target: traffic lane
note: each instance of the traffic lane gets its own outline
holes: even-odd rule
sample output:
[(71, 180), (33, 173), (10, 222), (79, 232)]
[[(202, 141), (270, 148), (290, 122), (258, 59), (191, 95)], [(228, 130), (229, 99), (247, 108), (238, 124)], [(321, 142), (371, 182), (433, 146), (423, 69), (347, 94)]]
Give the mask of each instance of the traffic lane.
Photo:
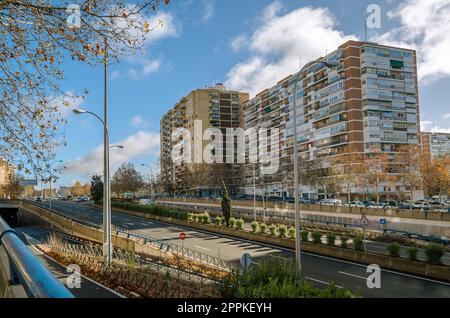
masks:
[(37, 240), (48, 238), (48, 231), (44, 230), (40, 230), (37, 228), (15, 228), (22, 240), (29, 248), (33, 253), (56, 278), (69, 289), (70, 292), (77, 298), (122, 298), (122, 296), (110, 289), (100, 284), (84, 277), (81, 272), (80, 283), (80, 288), (69, 288), (67, 284), (67, 279), (73, 272), (68, 271), (67, 267), (61, 264), (44, 254), (32, 245), (29, 241), (30, 237)]
[(443, 298), (450, 298), (450, 284), (435, 281), (382, 269), (380, 272), (380, 288), (374, 288), (372, 289), (367, 286), (367, 278), (374, 272), (367, 272), (368, 266), (353, 263), (318, 255), (314, 255), (307, 253), (302, 253), (302, 262), (305, 276), (315, 278), (319, 277), (323, 283), (335, 282), (337, 286), (345, 288), (358, 293), (363, 297), (386, 298)]
[[(121, 228), (156, 239), (166, 242), (178, 245), (182, 245), (187, 248), (231, 262), (238, 262), (242, 254), (249, 253), (256, 259), (262, 258), (272, 253), (284, 253), (278, 249), (272, 248), (254, 243), (241, 242), (218, 236), (199, 232), (191, 229), (153, 221), (112, 211), (112, 224)], [(101, 224), (102, 222), (102, 210), (98, 208), (73, 203), (53, 202), (52, 208), (64, 214), (80, 220)], [(187, 239), (182, 242), (178, 237), (181, 232), (187, 233)]]
[[(330, 281), (334, 281), (337, 285), (342, 286), (351, 290), (359, 290), (362, 296), (369, 297), (450, 297), (450, 288), (448, 284), (438, 282), (434, 282), (420, 278), (387, 271), (381, 271), (381, 289), (369, 289), (366, 284), (366, 279), (369, 275), (366, 271), (367, 267), (348, 262), (306, 253), (302, 253), (303, 257), (304, 275), (313, 281), (317, 284), (326, 284)], [(130, 222), (142, 222), (147, 222), (147, 225), (152, 227), (143, 230), (151, 233), (156, 230), (164, 235), (168, 235), (167, 229), (171, 229), (177, 237), (180, 230), (186, 231), (188, 235), (195, 236), (202, 242), (209, 241), (213, 241), (217, 239), (225, 239), (224, 244), (230, 244), (234, 247), (246, 243), (251, 246), (266, 247), (282, 253), (287, 257), (293, 257), (293, 251), (230, 237), (204, 232), (195, 231), (191, 229), (185, 228), (125, 215), (117, 213), (117, 221), (124, 217)], [(93, 213), (101, 213), (99, 209), (91, 208)], [(211, 246), (216, 246), (216, 242)], [(232, 249), (234, 253), (237, 249)], [(236, 255), (240, 255), (241, 251)], [(408, 289), (404, 288), (408, 285)]]

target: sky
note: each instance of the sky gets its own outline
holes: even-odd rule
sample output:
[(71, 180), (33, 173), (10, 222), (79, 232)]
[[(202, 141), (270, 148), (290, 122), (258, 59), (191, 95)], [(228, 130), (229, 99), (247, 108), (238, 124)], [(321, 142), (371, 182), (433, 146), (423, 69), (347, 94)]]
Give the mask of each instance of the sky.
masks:
[[(416, 49), (418, 55), (420, 107), (422, 129), (450, 133), (450, 0), (370, 0), (278, 0), (171, 0), (170, 4), (147, 16), (152, 26), (160, 18), (164, 25), (152, 31), (146, 49), (139, 55), (128, 57), (109, 67), (109, 113), (110, 143), (123, 145), (124, 149), (111, 149), (111, 167), (112, 173), (122, 162), (133, 162), (146, 177), (151, 170), (139, 165), (144, 163), (153, 167), (154, 174), (158, 172), (159, 146), (159, 123), (162, 116), (178, 101), (192, 90), (213, 85), (218, 82), (224, 83), (227, 88), (246, 91), (252, 96), (298, 70), (301, 66), (330, 52), (349, 39), (365, 40), (364, 19), (368, 6), (376, 4), (380, 10), (380, 28), (368, 28), (367, 40)], [(65, 133), (67, 145), (59, 149), (57, 159), (64, 161), (58, 185), (72, 185), (76, 180), (87, 182), (92, 174), (102, 172), (103, 133), (99, 122), (89, 115), (77, 116), (67, 110)], [(101, 115), (103, 111), (103, 69), (68, 61), (64, 66), (66, 78), (61, 87), (67, 94), (89, 91), (86, 100), (71, 99), (71, 108), (81, 107)]]

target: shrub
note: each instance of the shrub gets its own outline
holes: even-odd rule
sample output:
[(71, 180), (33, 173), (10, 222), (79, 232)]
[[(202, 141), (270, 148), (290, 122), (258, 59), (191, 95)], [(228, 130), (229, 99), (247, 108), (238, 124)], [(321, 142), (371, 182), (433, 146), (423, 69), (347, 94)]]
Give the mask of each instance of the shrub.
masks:
[(211, 219), (210, 216), (206, 211), (203, 215), (203, 223), (205, 224), (209, 224), (211, 223)]
[(270, 226), (269, 224), (268, 230), (269, 228), (269, 232), (272, 236), (276, 236), (276, 234), (277, 226), (273, 224), (271, 224)]
[(387, 248), (391, 257), (400, 257), (400, 245), (397, 243), (391, 243), (389, 244), (388, 244)]
[(347, 243), (349, 239), (349, 238), (345, 236), (341, 236), (343, 237), (340, 237), (341, 245), (342, 248), (347, 248)]
[(264, 223), (260, 223), (259, 225), (259, 229), (261, 234), (266, 234), (267, 229), (267, 225)]
[(408, 248), (407, 251), (409, 260), (414, 261), (418, 260), (417, 259), (418, 249), (414, 247), (410, 247), (412, 248)]
[(322, 243), (321, 242), (322, 234), (319, 232), (314, 232), (312, 233), (313, 243), (318, 244)]
[(309, 232), (307, 231), (301, 231), (300, 233), (301, 241), (308, 242)]
[(230, 228), (234, 228), (236, 224), (236, 219), (233, 217), (232, 216), (229, 220), (229, 223), (228, 224)]
[(335, 245), (336, 235), (332, 233), (328, 234), (327, 235), (327, 243), (329, 246), (333, 246)]
[(441, 262), (441, 258), (444, 254), (444, 248), (441, 244), (431, 243), (425, 248), (425, 252), (427, 257), (427, 261), (431, 264), (440, 264)]
[(288, 230), (288, 237), (291, 239), (295, 239), (295, 229), (294, 227), (290, 227)]
[(188, 213), (187, 216), (187, 220), (189, 221), (193, 221), (193, 213)]
[(243, 230), (244, 224), (244, 220), (242, 219), (237, 219), (235, 223), (235, 228), (238, 230)]
[(337, 288), (332, 284), (326, 289), (315, 288), (311, 283), (307, 282), (295, 265), (292, 261), (275, 258), (263, 261), (257, 266), (253, 266), (245, 271), (234, 270), (224, 279), (220, 285), (221, 296), (227, 298), (313, 298), (345, 298), (354, 297), (356, 296), (347, 290)]
[(357, 251), (364, 251), (364, 244), (363, 240), (359, 237), (355, 237), (357, 238), (354, 238), (353, 243), (354, 241), (354, 249)]
[(192, 218), (193, 222), (199, 222), (199, 215), (193, 214)]
[(288, 235), (287, 234), (288, 229), (286, 225), (283, 224), (278, 227), (278, 231), (280, 238), (284, 238)]
[(251, 223), (252, 232), (254, 233), (257, 233), (259, 226), (258, 222), (254, 221), (252, 222)]
[(217, 226), (221, 226), (223, 224), (224, 220), (224, 218), (219, 216), (218, 215), (215, 219), (215, 222)]

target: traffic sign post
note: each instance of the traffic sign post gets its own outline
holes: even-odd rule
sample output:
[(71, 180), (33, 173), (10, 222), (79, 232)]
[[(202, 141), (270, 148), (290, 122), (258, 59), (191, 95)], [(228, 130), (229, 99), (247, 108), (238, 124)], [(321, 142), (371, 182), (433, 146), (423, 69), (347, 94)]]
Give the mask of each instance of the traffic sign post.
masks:
[(240, 263), (243, 268), (246, 269), (250, 267), (252, 263), (252, 258), (250, 254), (248, 253), (243, 253), (240, 259)]
[(180, 239), (182, 244), (182, 248), (184, 248), (184, 241), (187, 237), (186, 233), (185, 232), (181, 232), (179, 235), (179, 239)]
[(364, 212), (363, 213), (360, 220), (360, 225), (362, 226), (363, 230), (363, 236), (364, 252), (366, 252), (367, 251), (366, 246), (366, 228), (369, 224), (369, 220)]

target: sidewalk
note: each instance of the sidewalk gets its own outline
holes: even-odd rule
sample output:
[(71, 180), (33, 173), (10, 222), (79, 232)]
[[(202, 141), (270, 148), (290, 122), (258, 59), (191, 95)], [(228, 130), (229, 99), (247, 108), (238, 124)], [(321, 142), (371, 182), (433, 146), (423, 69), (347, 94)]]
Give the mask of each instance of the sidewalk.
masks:
[[(47, 234), (44, 230), (40, 230), (36, 228), (15, 228), (23, 242), (30, 247), (30, 249), (56, 278), (66, 286), (67, 278), (70, 274), (65, 266), (57, 262), (44, 254), (33, 246), (30, 242), (30, 237), (39, 240), (45, 239)], [(73, 288), (68, 290), (77, 298), (122, 298), (122, 296), (110, 289), (94, 281), (83, 276), (81, 276), (81, 288)]]

